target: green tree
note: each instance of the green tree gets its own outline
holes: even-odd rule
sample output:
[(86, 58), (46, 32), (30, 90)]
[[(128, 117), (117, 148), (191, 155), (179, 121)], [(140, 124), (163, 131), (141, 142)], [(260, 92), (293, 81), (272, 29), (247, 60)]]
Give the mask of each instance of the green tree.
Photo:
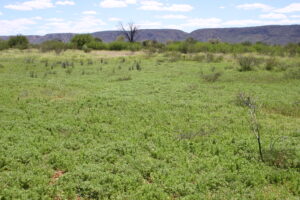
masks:
[(9, 38), (8, 42), (8, 46), (11, 48), (25, 49), (29, 47), (29, 43), (28, 39), (25, 36), (19, 35), (15, 36), (13, 36)]
[(75, 35), (72, 39), (71, 41), (78, 49), (82, 49), (83, 46), (86, 45), (91, 42), (95, 40), (93, 36), (89, 34), (77, 34), (79, 35)]

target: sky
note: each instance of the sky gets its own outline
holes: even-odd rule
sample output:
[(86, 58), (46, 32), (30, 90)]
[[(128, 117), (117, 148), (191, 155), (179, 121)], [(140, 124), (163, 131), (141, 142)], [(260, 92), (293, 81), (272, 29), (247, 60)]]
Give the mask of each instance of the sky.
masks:
[(118, 29), (120, 22), (125, 24), (132, 22), (136, 24), (141, 29), (147, 28), (151, 29), (164, 28), (179, 29), (188, 32), (201, 28), (239, 27), (269, 25), (278, 25), (300, 24), (300, 0), (197, 0), (0, 0), (0, 35), (14, 35), (18, 34), (27, 35), (43, 35), (49, 33), (87, 33), (108, 30), (114, 30)]

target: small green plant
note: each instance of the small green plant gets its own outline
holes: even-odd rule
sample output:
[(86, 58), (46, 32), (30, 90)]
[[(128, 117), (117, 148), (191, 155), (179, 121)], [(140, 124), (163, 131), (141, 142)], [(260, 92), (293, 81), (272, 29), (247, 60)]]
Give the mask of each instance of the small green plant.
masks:
[(220, 72), (215, 72), (210, 74), (204, 75), (203, 74), (203, 79), (208, 82), (215, 82), (221, 77), (222, 73)]
[(241, 56), (237, 58), (238, 60), (238, 64), (239, 62), (240, 67), (239, 71), (243, 72), (248, 71), (252, 71), (254, 67), (257, 63), (257, 61), (255, 57), (251, 56)]
[(286, 71), (284, 75), (285, 77), (285, 78), (289, 79), (293, 79), (297, 80), (298, 79), (299, 81), (300, 77), (300, 67), (296, 68), (295, 66), (294, 68), (292, 68)]
[(129, 75), (125, 75), (127, 76), (124, 76), (117, 78), (116, 82), (117, 81), (127, 81), (132, 80), (132, 77)]
[(237, 104), (241, 106), (247, 107), (249, 110), (250, 120), (250, 124), (252, 131), (256, 138), (258, 146), (258, 149), (261, 161), (264, 162), (264, 159), (262, 149), (261, 139), (260, 126), (257, 119), (257, 105), (255, 101), (252, 96), (247, 95), (244, 93), (239, 93), (237, 96)]
[(66, 69), (65, 73), (69, 75), (71, 74), (73, 70), (71, 68), (67, 68), (69, 69)]
[(267, 71), (271, 71), (276, 67), (278, 66), (278, 61), (274, 58), (269, 58), (271, 59), (267, 59), (265, 66), (265, 68)]
[(37, 78), (37, 73), (33, 71), (30, 71), (29, 74), (30, 77), (33, 78)]
[(84, 45), (83, 44), (82, 49), (85, 53), (89, 53), (93, 50), (86, 45)]

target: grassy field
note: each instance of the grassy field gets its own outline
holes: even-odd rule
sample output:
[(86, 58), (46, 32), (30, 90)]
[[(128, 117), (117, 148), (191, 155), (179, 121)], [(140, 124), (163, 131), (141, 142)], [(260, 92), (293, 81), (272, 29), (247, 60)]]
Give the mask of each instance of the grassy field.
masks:
[[(300, 193), (300, 58), (279, 57), (270, 69), (266, 70), (267, 57), (255, 56), (260, 61), (254, 67), (252, 71), (242, 72), (235, 55), (182, 55), (174, 53), (154, 54), (108, 53), (94, 52), (87, 54), (77, 51), (68, 51), (60, 55), (29, 50), (24, 51), (8, 50), (0, 53), (0, 200), (17, 199), (126, 199), (130, 200), (179, 199), (299, 199)], [(265, 162), (260, 161), (256, 139), (251, 129), (251, 119), (248, 108), (239, 104), (238, 94), (245, 94), (256, 100), (258, 106), (257, 115), (260, 127)]]

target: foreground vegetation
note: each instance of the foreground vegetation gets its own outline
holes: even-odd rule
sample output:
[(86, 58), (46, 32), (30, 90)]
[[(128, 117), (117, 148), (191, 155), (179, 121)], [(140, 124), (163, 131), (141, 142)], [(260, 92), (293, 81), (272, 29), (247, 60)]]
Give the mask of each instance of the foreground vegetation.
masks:
[[(300, 86), (300, 59), (296, 57), (272, 57), (253, 54), (214, 54), (210, 53), (184, 54), (176, 52), (157, 53), (149, 52), (138, 55), (123, 57), (104, 56), (101, 52), (84, 53), (80, 51), (69, 50), (58, 54), (53, 52), (45, 53), (30, 49), (1, 51), (0, 57), (0, 199), (187, 199), (299, 199), (300, 193)], [(251, 129), (253, 120), (246, 105), (254, 102), (261, 135), (263, 162), (260, 157), (255, 136)]]

